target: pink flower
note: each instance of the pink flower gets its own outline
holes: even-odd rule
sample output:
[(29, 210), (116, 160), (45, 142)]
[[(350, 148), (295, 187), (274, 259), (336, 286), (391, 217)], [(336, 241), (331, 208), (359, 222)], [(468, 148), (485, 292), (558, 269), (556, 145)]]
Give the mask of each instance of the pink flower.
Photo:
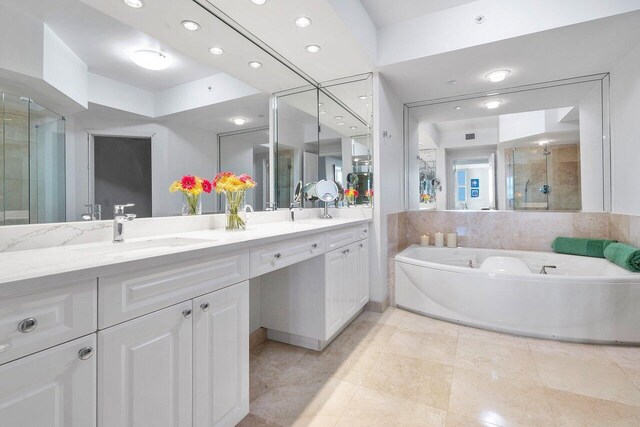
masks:
[(202, 188), (205, 193), (211, 193), (213, 186), (212, 188), (212, 183), (208, 180), (207, 179), (203, 179), (202, 182)]
[(181, 180), (181, 185), (184, 190), (190, 190), (197, 186), (197, 182), (196, 177), (187, 175), (188, 176), (183, 176)]

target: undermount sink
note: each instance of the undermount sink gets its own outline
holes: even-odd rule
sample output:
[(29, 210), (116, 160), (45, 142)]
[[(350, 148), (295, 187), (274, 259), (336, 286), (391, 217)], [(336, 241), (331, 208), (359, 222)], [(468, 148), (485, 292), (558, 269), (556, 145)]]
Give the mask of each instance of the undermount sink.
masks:
[(176, 237), (169, 237), (165, 238), (151, 239), (143, 241), (126, 241), (117, 243), (113, 242), (107, 242), (95, 245), (83, 245), (80, 247), (68, 247), (73, 251), (81, 251), (90, 254), (102, 254), (104, 255), (135, 251), (142, 251), (152, 249), (167, 248), (171, 248), (203, 244), (214, 240), (209, 239), (188, 238)]

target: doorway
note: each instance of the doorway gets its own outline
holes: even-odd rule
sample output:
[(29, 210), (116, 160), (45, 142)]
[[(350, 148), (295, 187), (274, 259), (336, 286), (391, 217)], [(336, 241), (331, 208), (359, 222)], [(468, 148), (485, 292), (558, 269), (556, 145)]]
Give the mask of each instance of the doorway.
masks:
[(102, 219), (113, 219), (113, 206), (119, 204), (134, 203), (135, 207), (131, 211), (139, 217), (152, 217), (152, 167), (151, 138), (122, 137), (118, 136), (93, 136), (94, 193), (94, 203), (102, 206)]

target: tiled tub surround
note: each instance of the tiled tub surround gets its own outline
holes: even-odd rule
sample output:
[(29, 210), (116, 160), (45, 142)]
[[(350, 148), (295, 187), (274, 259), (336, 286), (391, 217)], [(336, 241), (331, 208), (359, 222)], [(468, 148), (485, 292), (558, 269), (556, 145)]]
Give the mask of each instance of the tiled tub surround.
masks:
[(420, 243), (420, 235), (429, 234), (431, 245), (434, 245), (434, 233), (439, 232), (458, 232), (458, 246), (481, 248), (544, 251), (550, 251), (553, 239), (558, 236), (593, 238), (610, 238), (640, 246), (640, 216), (604, 213), (530, 212), (498, 211), (409, 211), (387, 215), (388, 245), (388, 273), (387, 280), (389, 300), (390, 305), (395, 305), (395, 256), (410, 245)]

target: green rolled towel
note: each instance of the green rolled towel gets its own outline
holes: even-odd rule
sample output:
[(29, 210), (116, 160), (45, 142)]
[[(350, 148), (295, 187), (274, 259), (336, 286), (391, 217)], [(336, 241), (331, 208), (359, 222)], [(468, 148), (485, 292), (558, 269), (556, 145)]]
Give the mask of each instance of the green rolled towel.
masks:
[(553, 251), (557, 253), (576, 255), (603, 258), (605, 258), (605, 250), (609, 245), (618, 242), (614, 240), (594, 239), (577, 238), (561, 237), (557, 237), (552, 244)]
[(640, 249), (623, 243), (615, 243), (608, 246), (607, 247), (604, 252), (606, 259), (632, 272), (640, 272)]

